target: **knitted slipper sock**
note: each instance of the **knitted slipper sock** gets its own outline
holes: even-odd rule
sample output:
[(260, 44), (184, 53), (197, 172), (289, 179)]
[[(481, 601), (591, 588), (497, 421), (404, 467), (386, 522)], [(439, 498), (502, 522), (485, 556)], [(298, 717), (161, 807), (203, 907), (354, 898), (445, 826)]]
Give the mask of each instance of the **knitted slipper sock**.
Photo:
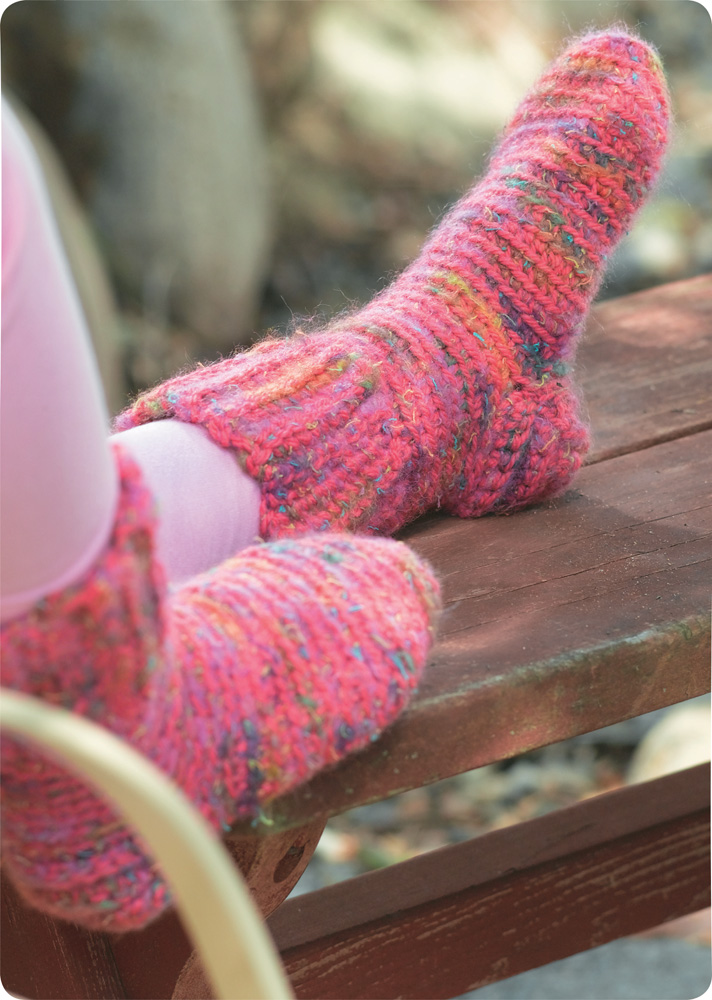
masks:
[(666, 139), (668, 97), (658, 57), (644, 42), (620, 31), (583, 36), (562, 53), (527, 96), (500, 141), (485, 178), (458, 203), (427, 242), (418, 260), (368, 306), (321, 332), (261, 343), (250, 352), (173, 379), (140, 397), (118, 420), (119, 429), (170, 416), (203, 425), (217, 443), (233, 449), (245, 471), (262, 485), (261, 532), (268, 539), (293, 530), (339, 528), (391, 533), (433, 506), (464, 517), (517, 508), (562, 491), (580, 465), (589, 443), (569, 374), (576, 341), (610, 253), (630, 223), (656, 176)]
[[(117, 518), (110, 544), (83, 581), (44, 600), (22, 618), (11, 621), (2, 630), (4, 683), (102, 723), (151, 758), (192, 800), (217, 830), (226, 830), (236, 818), (259, 815), (262, 804), (372, 741), (407, 703), (425, 663), (439, 601), (437, 584), (427, 566), (400, 542), (325, 534), (255, 546), (167, 594), (161, 568), (153, 556), (155, 528), (151, 497), (133, 460), (116, 448), (122, 484)], [(80, 781), (18, 741), (5, 740), (2, 754), (3, 860), (26, 900), (48, 912), (94, 928), (125, 930), (143, 925), (169, 905), (167, 889), (138, 841), (109, 808)]]

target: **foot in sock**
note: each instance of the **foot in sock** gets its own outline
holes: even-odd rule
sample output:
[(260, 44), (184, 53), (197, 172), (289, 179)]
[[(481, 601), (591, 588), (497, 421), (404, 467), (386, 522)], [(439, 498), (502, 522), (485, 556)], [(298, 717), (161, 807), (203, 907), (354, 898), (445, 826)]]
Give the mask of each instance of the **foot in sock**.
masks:
[[(262, 805), (375, 739), (405, 706), (424, 667), (439, 601), (437, 584), (428, 568), (403, 543), (325, 534), (256, 545), (168, 593), (154, 553), (156, 528), (151, 497), (133, 460), (116, 448), (121, 488), (116, 524), (108, 548), (83, 580), (50, 597), (3, 627), (3, 683), (100, 722), (151, 758), (189, 797), (218, 831), (226, 829), (238, 818), (258, 816)], [(26, 900), (47, 912), (95, 928), (125, 930), (145, 924), (169, 904), (167, 889), (133, 835), (86, 785), (21, 743), (7, 740), (3, 748), (3, 861)]]
[(249, 352), (175, 378), (140, 397), (118, 420), (118, 429), (170, 417), (204, 426), (218, 444), (233, 449), (242, 467), (262, 486), (260, 533), (267, 539), (302, 530), (346, 529), (390, 534), (433, 506), (464, 517), (519, 508), (562, 491), (571, 480), (588, 448), (588, 437), (569, 372), (579, 334), (608, 259), (655, 180), (666, 141), (668, 98), (658, 57), (644, 42), (620, 30), (580, 37), (552, 65), (522, 103), (495, 150), (485, 178), (460, 201), (431, 236), (417, 261), (367, 306), (324, 330), (261, 343)]

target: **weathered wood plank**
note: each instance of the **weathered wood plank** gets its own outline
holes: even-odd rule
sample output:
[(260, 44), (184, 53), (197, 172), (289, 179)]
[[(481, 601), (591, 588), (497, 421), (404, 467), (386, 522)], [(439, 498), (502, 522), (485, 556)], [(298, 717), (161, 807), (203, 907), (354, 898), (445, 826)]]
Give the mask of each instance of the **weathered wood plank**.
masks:
[(594, 431), (594, 443), (589, 461), (594, 462), (708, 429), (712, 424), (712, 275), (703, 275), (605, 302), (595, 307), (589, 317), (576, 368)]
[(122, 1000), (126, 995), (105, 936), (87, 931), (73, 924), (54, 920), (25, 905), (5, 876), (2, 881), (1, 977), (4, 990), (25, 997), (40, 1000), (75, 1000), (80, 997), (89, 1000)]
[(707, 432), (592, 465), (581, 473), (574, 491), (555, 501), (512, 516), (466, 521), (445, 518), (413, 526), (404, 533), (409, 543), (433, 562), (443, 582), (446, 610), (426, 676), (412, 706), (381, 741), (272, 806), (271, 816), (280, 826), (339, 811), (693, 697), (709, 689), (709, 582), (712, 572), (712, 434)]
[(706, 907), (709, 899), (709, 766), (701, 767), (607, 794), (548, 815), (287, 901), (268, 921), (298, 998), (446, 998)]
[(127, 1000), (169, 1000), (181, 970), (193, 950), (193, 944), (188, 937), (175, 910), (171, 909), (144, 929), (123, 935), (106, 935), (107, 945), (111, 949), (117, 969), (123, 984)]

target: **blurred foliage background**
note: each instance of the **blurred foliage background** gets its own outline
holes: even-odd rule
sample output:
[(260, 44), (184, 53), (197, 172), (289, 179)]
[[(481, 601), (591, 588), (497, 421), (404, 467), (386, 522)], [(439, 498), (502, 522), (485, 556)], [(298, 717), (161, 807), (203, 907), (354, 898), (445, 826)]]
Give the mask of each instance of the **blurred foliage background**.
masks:
[(661, 52), (671, 86), (677, 120), (662, 184), (613, 262), (602, 296), (615, 295), (712, 269), (712, 25), (707, 10), (692, 0), (243, 0), (228, 2), (61, 0), (56, 3), (27, 0), (6, 10), (2, 23), (3, 86), (22, 107), (45, 158), (54, 200), (94, 334), (112, 407), (193, 359), (211, 359), (271, 328), (285, 329), (295, 315), (328, 315), (367, 298), (416, 254), (427, 231), (485, 167), (488, 149), (525, 91), (570, 35), (623, 22), (654, 43)]
[[(291, 19), (278, 26), (283, 4), (242, 4), (242, 16), (268, 125), (278, 201), (278, 239), (271, 292), (306, 310), (314, 300), (339, 309), (351, 297), (360, 299), (416, 254), (426, 231), (484, 168), (491, 144), (529, 86), (573, 33), (625, 22), (659, 47), (668, 73), (676, 112), (676, 131), (664, 181), (658, 195), (613, 267), (606, 294), (616, 294), (712, 268), (712, 26), (706, 9), (688, 0), (573, 0), (466, 0), (386, 2), (299, 3), (298, 44)], [(286, 33), (279, 51), (291, 53), (289, 61), (274, 58), (273, 41), (280, 30)]]

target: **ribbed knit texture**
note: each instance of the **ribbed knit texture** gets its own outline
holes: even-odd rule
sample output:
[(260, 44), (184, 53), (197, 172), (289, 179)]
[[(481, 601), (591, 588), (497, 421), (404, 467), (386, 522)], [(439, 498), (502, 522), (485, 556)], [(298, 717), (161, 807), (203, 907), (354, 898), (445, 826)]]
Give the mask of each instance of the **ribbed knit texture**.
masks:
[[(82, 582), (42, 601), (29, 613), (2, 628), (3, 683), (103, 724), (153, 760), (184, 791), (219, 832), (240, 817), (257, 817), (263, 804), (373, 740), (404, 708), (424, 667), (439, 603), (438, 586), (428, 567), (400, 542), (324, 534), (255, 546), (171, 592), (166, 591), (162, 571), (153, 558), (155, 526), (151, 500), (136, 465), (117, 449), (122, 495), (114, 533), (107, 550)], [(26, 899), (47, 912), (95, 928), (121, 930), (142, 926), (170, 903), (165, 884), (139, 842), (106, 804), (78, 779), (16, 741), (2, 741), (3, 862)]]
[(483, 180), (459, 202), (430, 237), (417, 261), (366, 307), (321, 332), (262, 342), (250, 351), (175, 378), (141, 396), (117, 421), (118, 429), (169, 416), (203, 425), (217, 443), (233, 449), (243, 467), (262, 487), (261, 533), (269, 539), (297, 530), (339, 528), (389, 534), (433, 506), (464, 517), (518, 508), (563, 490), (579, 467), (590, 440), (569, 374), (577, 338), (611, 252), (628, 227), (656, 177), (666, 140), (669, 98), (655, 51), (637, 38), (615, 31), (585, 36), (571, 45), (550, 67), (523, 102), (502, 137)]

